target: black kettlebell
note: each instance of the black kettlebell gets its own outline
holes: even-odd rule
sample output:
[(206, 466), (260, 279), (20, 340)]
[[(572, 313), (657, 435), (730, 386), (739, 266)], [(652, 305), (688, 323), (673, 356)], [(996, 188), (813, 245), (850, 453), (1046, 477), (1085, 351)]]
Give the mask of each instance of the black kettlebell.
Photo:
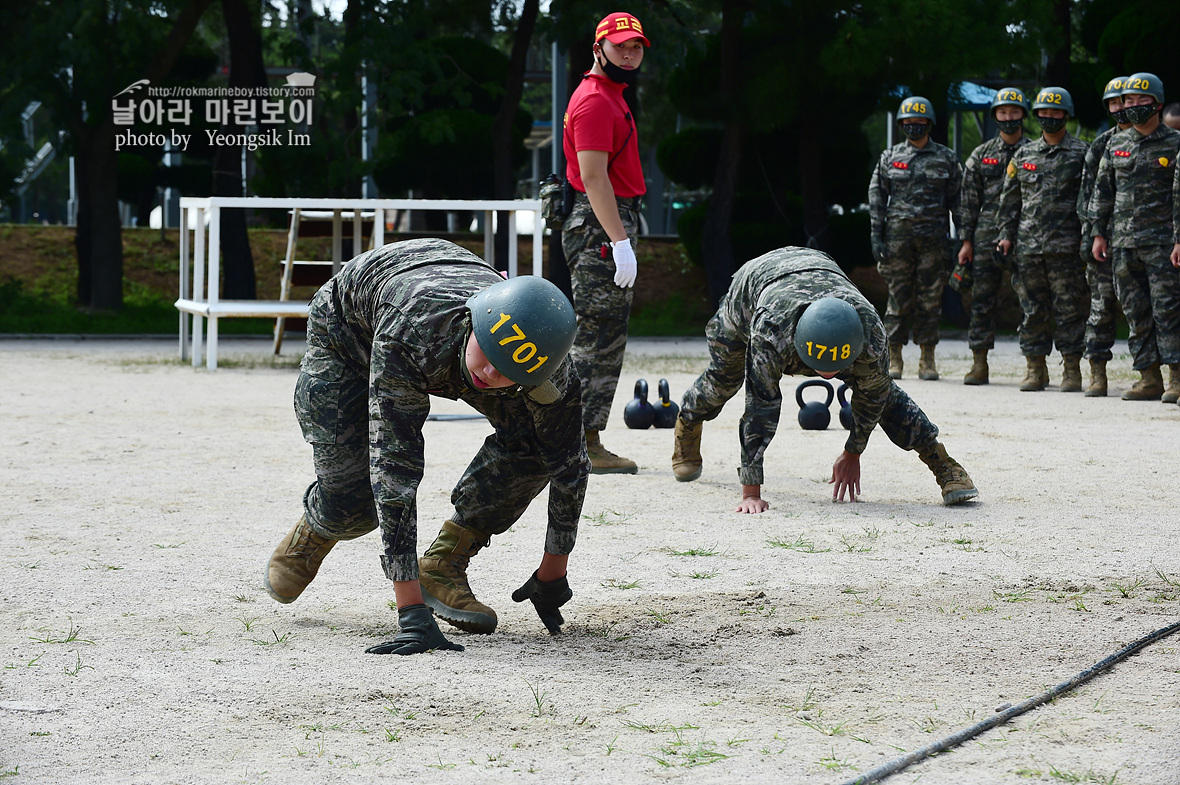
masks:
[(639, 379), (636, 383), (634, 388), (635, 398), (626, 405), (624, 412), (624, 421), (628, 428), (641, 430), (649, 428), (655, 419), (656, 415), (655, 409), (648, 400), (648, 385), (645, 379)]
[(852, 410), (848, 401), (845, 396), (845, 392), (849, 390), (848, 384), (842, 384), (837, 391), (837, 396), (840, 406), (839, 418), (842, 426), (847, 430), (851, 431), (853, 429), (854, 419)]
[(674, 428), (677, 420), (679, 409), (678, 405), (670, 400), (669, 382), (665, 379), (661, 379), (658, 388), (660, 399), (655, 406), (654, 427), (659, 428)]
[[(800, 426), (805, 430), (823, 430), (827, 428), (831, 420), (829, 408), (834, 398), (834, 392), (832, 386), (824, 379), (812, 379), (802, 383), (797, 387), (796, 396), (797, 403), (800, 408), (798, 419)], [(803, 390), (810, 387), (823, 387), (827, 394), (826, 401), (822, 404), (817, 401), (804, 402), (803, 395)]]

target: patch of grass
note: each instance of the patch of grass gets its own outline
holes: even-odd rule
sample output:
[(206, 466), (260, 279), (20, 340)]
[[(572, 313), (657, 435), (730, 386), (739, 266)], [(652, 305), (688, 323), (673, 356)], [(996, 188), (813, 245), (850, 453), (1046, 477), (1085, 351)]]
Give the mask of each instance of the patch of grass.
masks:
[(1117, 770), (1108, 777), (1103, 775), (1099, 775), (1088, 769), (1085, 773), (1080, 773), (1060, 770), (1053, 766), (1049, 766), (1048, 774), (1051, 778), (1071, 783), (1098, 783), (1101, 785), (1116, 785), (1117, 781)]
[(525, 682), (531, 692), (534, 702), (534, 706), (531, 712), (534, 717), (541, 717), (545, 712), (545, 708), (544, 704), (548, 694), (546, 690), (542, 688), (540, 682), (535, 685), (531, 683), (526, 678)]
[(1012, 592), (1001, 592), (997, 590), (993, 590), (993, 597), (1004, 602), (1013, 603), (1034, 601), (1030, 595), (1032, 591), (1030, 588), (1022, 591)]
[(76, 653), (76, 662), (73, 667), (67, 666), (63, 666), (63, 671), (66, 675), (73, 676), (77, 676), (83, 668), (93, 669), (93, 667), (89, 665), (84, 665), (80, 653)]
[(248, 639), (254, 644), (262, 646), (273, 646), (288, 643), (291, 637), (291, 633), (287, 632), (280, 636), (277, 632), (272, 629), (273, 640), (269, 639)]
[(625, 590), (639, 588), (641, 584), (639, 580), (629, 581), (621, 581), (612, 578), (605, 581), (600, 584), (601, 586), (609, 588), (615, 588)]
[(667, 551), (674, 556), (701, 556), (706, 557), (720, 555), (715, 545), (704, 548), (693, 548), (681, 551), (670, 549)]
[(79, 638), (81, 627), (75, 627), (72, 622), (72, 618), (68, 617), (69, 629), (65, 634), (64, 632), (65, 637), (61, 638), (54, 637), (55, 635), (54, 631), (39, 627), (37, 631), (45, 635), (41, 638), (30, 636), (30, 639), (38, 642), (54, 644), (59, 643), (72, 643), (76, 642), (83, 643), (94, 644), (93, 640)]
[(634, 515), (630, 513), (622, 513), (612, 510), (605, 510), (591, 515), (583, 514), (583, 519), (588, 520), (592, 525), (597, 526), (618, 525), (626, 523), (632, 519)]
[(1133, 582), (1127, 583), (1116, 582), (1112, 581), (1110, 586), (1124, 598), (1129, 599), (1133, 599), (1139, 591), (1137, 590), (1145, 584), (1144, 578), (1136, 578)]
[(646, 613), (660, 626), (670, 623), (670, 612), (666, 611), (660, 611), (653, 608), (647, 608)]
[(769, 546), (779, 548), (798, 551), (799, 552), (812, 554), (829, 552), (831, 548), (817, 549), (814, 543), (801, 534), (797, 536), (795, 540), (791, 541), (779, 538), (771, 538), (766, 541)]

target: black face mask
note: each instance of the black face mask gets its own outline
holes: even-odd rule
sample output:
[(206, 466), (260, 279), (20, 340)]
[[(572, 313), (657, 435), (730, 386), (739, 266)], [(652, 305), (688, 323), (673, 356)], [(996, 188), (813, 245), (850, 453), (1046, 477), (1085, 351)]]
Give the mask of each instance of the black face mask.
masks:
[(1151, 118), (1158, 110), (1157, 105), (1153, 102), (1152, 104), (1127, 107), (1120, 111), (1126, 117), (1126, 121), (1134, 125), (1142, 125), (1148, 122)]
[(1116, 123), (1122, 125), (1126, 125), (1130, 123), (1127, 117), (1126, 111), (1125, 109), (1121, 109), (1111, 114)]
[(924, 123), (906, 123), (902, 122), (901, 127), (904, 135), (911, 140), (918, 140), (928, 133), (928, 126)]
[(1066, 118), (1061, 118), (1043, 117), (1039, 115), (1035, 118), (1046, 133), (1052, 134), (1058, 132), (1064, 128), (1066, 124)]
[(613, 64), (603, 53), (602, 60), (598, 61), (608, 78), (615, 82), (630, 86), (634, 85), (639, 75), (640, 68), (637, 68), (629, 70)]
[(1021, 130), (1023, 126), (1023, 120), (1014, 120), (1002, 121), (996, 120), (995, 122), (998, 129), (1002, 132), (1011, 135)]

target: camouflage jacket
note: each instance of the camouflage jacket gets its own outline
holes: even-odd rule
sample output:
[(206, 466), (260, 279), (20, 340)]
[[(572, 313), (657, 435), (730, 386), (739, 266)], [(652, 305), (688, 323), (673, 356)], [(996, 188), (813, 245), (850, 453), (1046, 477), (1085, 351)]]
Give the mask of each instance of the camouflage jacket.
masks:
[(999, 135), (981, 144), (971, 153), (966, 164), (960, 201), (960, 236), (962, 240), (974, 243), (977, 233), (982, 237), (981, 242), (994, 244), (997, 232), (996, 214), (1008, 164), (1017, 150), (1029, 142), (1024, 134), (1015, 144), (1009, 145)]
[[(521, 386), (479, 391), (469, 380), (463, 360), (472, 322), (465, 302), (472, 294), (503, 280), (498, 272), (477, 256), (450, 242), (431, 238), (389, 244), (355, 258), (318, 292), (311, 308), (321, 310), (333, 336), (333, 350), (360, 374), (369, 377), (369, 413), (370, 469), (378, 520), (385, 547), (384, 564), (395, 552), (393, 539), (415, 533), (416, 491), (424, 471), (423, 425), (430, 410), (429, 395), (462, 400), (483, 414), (507, 442), (528, 443), (547, 469), (550, 481), (546, 550), (568, 553), (576, 536), (590, 468), (583, 435), (579, 381), (568, 356), (550, 379), (563, 396), (549, 406), (536, 403)], [(310, 353), (304, 360), (302, 371), (316, 375), (317, 368), (309, 366)], [(498, 489), (490, 486), (485, 492), (496, 495)]]
[(846, 300), (856, 308), (864, 326), (865, 344), (855, 363), (836, 377), (850, 385), (855, 426), (847, 438), (845, 449), (858, 455), (863, 452), (894, 387), (887, 371), (888, 353), (883, 325), (874, 307), (870, 304), (830, 257), (810, 249), (786, 246), (749, 261), (738, 270), (720, 308), (726, 331), (746, 339), (745, 412), (739, 427), (741, 443), (741, 481), (745, 484), (762, 484), (764, 453), (776, 431), (780, 416), (782, 400), (780, 381), (783, 375), (817, 376), (816, 372), (802, 362), (794, 347), (795, 325), (805, 308), (815, 300), (829, 295)]
[(1017, 244), (1017, 252), (1029, 254), (1080, 252), (1081, 227), (1077, 212), (1077, 205), (1087, 144), (1066, 133), (1058, 145), (1049, 145), (1043, 137), (1020, 148), (1010, 161), (998, 213), (998, 239), (1006, 239)]
[(868, 198), (873, 236), (882, 240), (915, 236), (946, 236), (949, 232), (948, 211), (956, 214), (957, 223), (962, 175), (958, 159), (950, 148), (932, 141), (919, 149), (907, 140), (883, 151), (873, 172), (868, 191)]
[(1128, 248), (1174, 244), (1180, 240), (1175, 224), (1180, 217), (1175, 215), (1176, 201), (1173, 194), (1177, 179), (1176, 157), (1180, 154), (1180, 132), (1161, 123), (1151, 134), (1144, 136), (1132, 127), (1120, 132), (1112, 138), (1100, 163), (1091, 204), (1094, 220), (1094, 234), (1105, 237), (1111, 246)]
[(1094, 190), (1099, 164), (1112, 137), (1119, 132), (1120, 128), (1116, 125), (1100, 133), (1089, 146), (1085, 159), (1078, 201), (1077, 210), (1082, 227), (1083, 238), (1089, 239), (1093, 237), (1093, 216), (1091, 210), (1091, 202)]

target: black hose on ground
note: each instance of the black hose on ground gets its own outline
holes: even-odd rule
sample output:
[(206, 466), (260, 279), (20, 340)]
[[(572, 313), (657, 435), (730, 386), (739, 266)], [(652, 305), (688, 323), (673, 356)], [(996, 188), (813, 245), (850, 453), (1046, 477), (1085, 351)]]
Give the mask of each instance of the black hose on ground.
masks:
[(960, 744), (1013, 718), (1068, 692), (1149, 645), (1163, 639), (1180, 630), (1180, 621), (1147, 635), (1069, 679), (1017, 705), (1010, 707), (988, 719), (919, 749), (908, 753), (845, 782), (840, 785), (864, 785), (879, 781), (916, 763)]

